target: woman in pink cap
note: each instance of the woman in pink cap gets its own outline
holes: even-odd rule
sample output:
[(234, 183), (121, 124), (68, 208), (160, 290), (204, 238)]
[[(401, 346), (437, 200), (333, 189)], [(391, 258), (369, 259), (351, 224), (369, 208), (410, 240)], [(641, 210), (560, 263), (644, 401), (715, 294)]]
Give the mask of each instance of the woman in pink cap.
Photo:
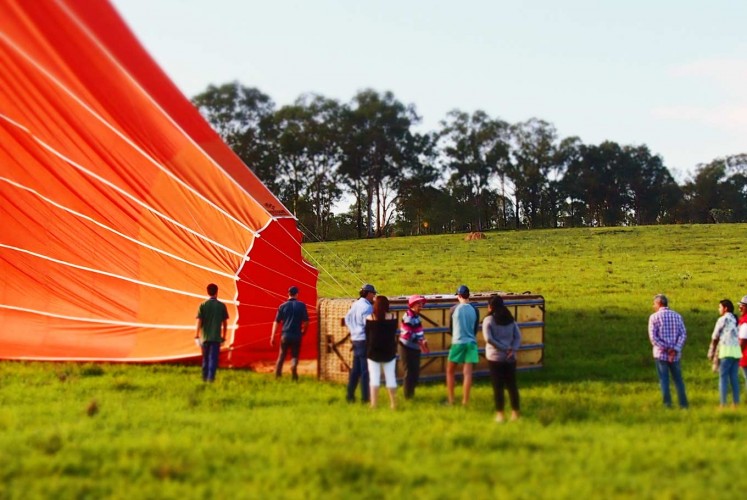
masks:
[(429, 351), (426, 339), (423, 332), (423, 328), (419, 314), (426, 302), (425, 296), (420, 295), (413, 295), (408, 298), (408, 310), (403, 316), (401, 326), (401, 331), (399, 341), (399, 352), (404, 375), (404, 394), (406, 399), (411, 399), (414, 395), (416, 386), (418, 382), (420, 369), (420, 357), (422, 352), (427, 354)]

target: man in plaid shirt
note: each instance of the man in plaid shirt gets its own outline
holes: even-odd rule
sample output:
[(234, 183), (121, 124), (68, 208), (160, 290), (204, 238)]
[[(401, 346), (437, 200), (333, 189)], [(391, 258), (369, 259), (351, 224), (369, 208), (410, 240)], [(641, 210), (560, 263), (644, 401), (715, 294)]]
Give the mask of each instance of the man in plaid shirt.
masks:
[(648, 326), (649, 339), (653, 347), (653, 354), (661, 387), (664, 404), (670, 408), (672, 404), (669, 383), (670, 372), (674, 382), (680, 407), (687, 408), (688, 403), (680, 366), (681, 353), (687, 337), (684, 323), (681, 315), (669, 309), (667, 296), (658, 293), (653, 300), (653, 307), (654, 313), (650, 316)]

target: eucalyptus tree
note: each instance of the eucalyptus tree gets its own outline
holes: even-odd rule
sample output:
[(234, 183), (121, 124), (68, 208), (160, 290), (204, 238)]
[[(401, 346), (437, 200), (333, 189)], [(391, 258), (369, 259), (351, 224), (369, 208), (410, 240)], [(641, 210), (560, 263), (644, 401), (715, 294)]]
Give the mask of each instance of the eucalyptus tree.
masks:
[(236, 81), (218, 86), (211, 85), (203, 92), (193, 97), (192, 102), (226, 143), (260, 179), (274, 192), (278, 192), (276, 163), (273, 153), (273, 140), (269, 131), (275, 106), (270, 97), (255, 88), (243, 86)]
[(566, 137), (556, 146), (550, 169), (547, 175), (547, 181), (542, 198), (541, 211), (544, 216), (545, 226), (556, 227), (560, 225), (561, 215), (574, 208), (568, 205), (569, 198), (563, 180), (569, 165), (579, 157), (581, 144), (579, 137)]
[(569, 196), (571, 205), (578, 206), (578, 202), (584, 204), (586, 217), (583, 221), (585, 225), (598, 226), (611, 226), (618, 225), (624, 218), (626, 203), (627, 189), (621, 181), (620, 173), (623, 165), (623, 150), (617, 143), (606, 141), (599, 145), (582, 145), (576, 158), (569, 163), (563, 182), (565, 189)]
[(551, 173), (555, 171), (555, 181), (563, 175), (559, 170), (566, 165), (557, 163), (559, 159), (558, 153), (557, 134), (555, 127), (549, 123), (534, 117), (526, 121), (511, 126), (511, 152), (508, 173), (514, 185), (516, 206), (522, 209), (526, 223), (530, 227), (541, 227), (549, 224), (543, 220), (542, 208), (544, 204), (551, 212), (546, 219), (557, 219), (559, 195), (553, 192), (552, 203), (549, 203)]
[(734, 197), (733, 203), (735, 212), (735, 220), (742, 222), (747, 221), (747, 154), (739, 154), (725, 157), (724, 161), (729, 184)]
[(630, 213), (630, 222), (639, 225), (661, 222), (673, 222), (674, 212), (680, 200), (681, 192), (669, 171), (664, 165), (662, 158), (658, 155), (652, 155), (647, 146), (623, 146), (625, 183)]
[(683, 188), (685, 195), (686, 206), (689, 211), (689, 220), (698, 223), (743, 221), (747, 216), (747, 155), (737, 155), (728, 157), (715, 159), (707, 164), (699, 164), (692, 179), (685, 184)]
[(409, 234), (418, 234), (442, 231), (434, 229), (443, 225), (443, 219), (449, 220), (450, 216), (443, 217), (444, 209), (448, 204), (444, 205), (444, 196), (448, 196), (434, 184), (440, 179), (440, 173), (435, 166), (435, 162), (437, 153), (435, 149), (435, 137), (430, 134), (414, 134), (412, 146), (409, 150), (410, 160), (405, 163), (405, 168), (397, 182), (397, 208), (398, 216), (397, 223)]
[(506, 165), (509, 151), (508, 136), (509, 125), (502, 120), (490, 118), (484, 111), (477, 110), (471, 115), (463, 111), (452, 110), (441, 124), (441, 128), (438, 134), (440, 147), (447, 167), (452, 173), (447, 185), (455, 196), (462, 199), (463, 205), (474, 220), (474, 229), (482, 230), (487, 222), (484, 216), (486, 200), (484, 195), (490, 188), (491, 183), (496, 176), (505, 180), (503, 167)]
[(341, 126), (342, 138), (341, 144), (342, 158), (339, 170), (356, 200), (357, 221), (359, 237), (363, 234), (363, 204), (366, 203), (366, 233), (368, 237), (383, 234), (387, 225), (391, 223), (396, 206), (398, 182), (406, 166), (417, 159), (416, 150), (419, 142), (410, 130), (419, 120), (414, 107), (405, 105), (398, 101), (391, 92), (379, 93), (370, 89), (359, 92), (342, 114)]
[(305, 95), (296, 100), (294, 104), (282, 107), (273, 116), (273, 135), (275, 139), (274, 150), (282, 182), (281, 196), (287, 200), (293, 212), (304, 225), (305, 229), (324, 239), (326, 235), (334, 203), (340, 199), (342, 192), (339, 186), (339, 176), (336, 171), (341, 157), (340, 144), (340, 122), (341, 108), (338, 102), (318, 95)]

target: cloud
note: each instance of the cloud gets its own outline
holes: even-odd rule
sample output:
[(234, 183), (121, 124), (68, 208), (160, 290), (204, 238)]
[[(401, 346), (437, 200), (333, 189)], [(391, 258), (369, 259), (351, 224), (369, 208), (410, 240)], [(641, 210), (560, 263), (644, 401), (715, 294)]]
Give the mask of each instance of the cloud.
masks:
[(703, 106), (693, 106), (682, 105), (678, 106), (665, 106), (657, 107), (652, 110), (652, 115), (656, 118), (684, 121), (697, 121), (716, 128), (720, 128), (730, 131), (743, 133), (747, 132), (747, 105), (723, 105), (707, 107)]
[(747, 102), (747, 59), (738, 59), (717, 58), (694, 61), (686, 64), (672, 67), (669, 71), (670, 75), (676, 78), (699, 79), (709, 81), (723, 89), (728, 91), (741, 101)]
[(718, 102), (710, 105), (694, 105), (690, 103), (654, 107), (650, 112), (654, 118), (666, 120), (700, 124), (722, 131), (739, 138), (742, 143), (747, 135), (747, 59), (731, 59), (719, 58), (696, 61), (670, 68), (668, 74), (676, 80), (688, 80), (688, 83), (703, 83), (714, 88), (702, 90), (712, 96), (719, 96)]

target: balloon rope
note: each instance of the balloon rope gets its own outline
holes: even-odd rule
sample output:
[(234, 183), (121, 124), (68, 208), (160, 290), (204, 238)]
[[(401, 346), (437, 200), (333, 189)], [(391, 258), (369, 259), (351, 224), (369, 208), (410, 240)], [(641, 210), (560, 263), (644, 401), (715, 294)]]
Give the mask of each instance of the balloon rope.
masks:
[[(322, 249), (325, 251), (339, 262), (341, 266), (361, 284), (363, 284), (363, 280), (351, 269), (339, 255), (329, 249), (325, 242), (315, 233), (308, 228), (299, 220), (296, 222), (310, 235), (315, 238), (317, 243), (321, 244)], [(338, 289), (345, 295), (349, 295), (349, 294), (345, 286), (338, 281), (326, 267), (307, 250), (302, 247), (302, 251), (314, 264), (318, 268), (331, 278)], [(282, 228), (287, 232), (288, 229)], [(328, 284), (326, 280), (324, 284)]]

